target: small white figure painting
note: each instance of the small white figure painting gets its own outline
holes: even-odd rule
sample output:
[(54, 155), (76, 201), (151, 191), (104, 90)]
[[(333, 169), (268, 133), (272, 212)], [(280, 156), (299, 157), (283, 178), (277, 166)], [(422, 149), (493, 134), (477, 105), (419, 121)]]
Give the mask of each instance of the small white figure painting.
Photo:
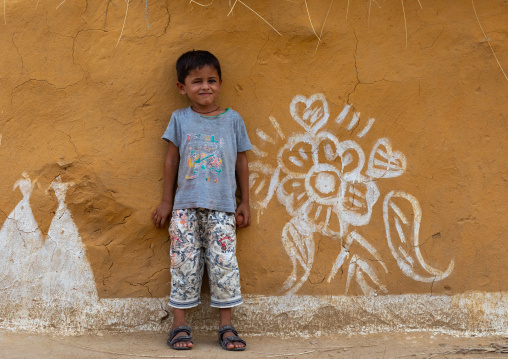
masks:
[[(373, 244), (357, 232), (355, 228), (368, 225), (371, 219), (373, 208), (381, 195), (376, 181), (400, 176), (405, 172), (407, 163), (405, 155), (401, 152), (393, 149), (389, 138), (380, 138), (375, 142), (367, 160), (363, 150), (357, 142), (349, 139), (341, 141), (334, 132), (324, 129), (330, 118), (329, 107), (324, 94), (316, 94), (308, 98), (301, 95), (295, 96), (290, 105), (290, 114), (302, 131), (286, 135), (275, 118), (269, 117), (273, 128), (273, 135), (259, 129), (255, 132), (260, 140), (253, 152), (257, 159), (249, 164), (252, 195), (252, 206), (261, 214), (275, 195), (292, 218), (284, 227), (282, 233), (282, 243), (292, 263), (292, 272), (283, 285), (283, 289), (288, 293), (296, 293), (309, 278), (315, 255), (314, 233), (318, 233), (340, 241), (342, 245), (335, 262), (330, 264), (329, 283), (343, 266), (347, 275), (344, 291), (346, 294), (354, 281), (365, 295), (388, 292), (378, 275), (381, 271), (388, 273), (385, 262)], [(431, 282), (446, 278), (453, 270), (454, 264), (453, 259), (444, 272), (427, 265), (418, 246), (418, 240), (421, 211), (418, 201), (412, 196), (401, 191), (394, 191), (385, 196), (383, 209), (388, 246), (403, 274), (416, 281)], [(347, 104), (334, 120), (335, 126), (343, 126), (350, 131), (360, 123), (360, 112), (351, 112), (352, 106)], [(264, 150), (268, 144), (278, 146), (277, 165), (273, 167), (265, 161), (269, 152)], [(414, 214), (412, 220), (393, 202), (393, 198), (409, 201)], [(376, 261), (368, 260), (350, 251), (353, 242), (367, 251)], [(358, 132), (357, 137), (364, 139), (376, 120), (371, 117)]]
[(163, 309), (167, 298), (99, 298), (91, 266), (87, 258), (85, 246), (66, 204), (66, 196), (68, 189), (75, 185), (71, 182), (63, 182), (59, 176), (54, 179), (46, 191), (47, 195), (55, 195), (58, 201), (58, 206), (46, 236), (42, 234), (34, 217), (30, 205), (30, 197), (36, 187), (37, 180), (32, 181), (27, 173), (23, 173), (22, 178), (15, 183), (14, 190), (19, 189), (24, 196), (5, 221), (0, 231), (0, 292), (2, 300), (0, 304), (0, 329), (18, 329), (32, 331), (57, 331), (66, 333), (79, 332), (87, 329), (102, 328), (114, 328), (120, 330), (144, 329), (153, 330), (160, 328), (161, 318), (167, 317), (168, 312)]
[(35, 270), (34, 265), (36, 259), (36, 255), (42, 246), (43, 242), (43, 237), (36, 222), (31, 209), (29, 200), (35, 185), (36, 181), (31, 181), (27, 173), (23, 173), (23, 178), (17, 181), (14, 185), (13, 190), (19, 189), (23, 195), (22, 199), (15, 208), (8, 216), (0, 232), (0, 291), (2, 294), (2, 298), (8, 298), (14, 301), (18, 301), (25, 297), (36, 290), (36, 285), (32, 280), (32, 276)]
[(18, 187), (23, 194), (23, 198), (6, 220), (0, 232), (0, 290), (4, 300), (14, 301), (29, 300), (36, 300), (49, 303), (59, 302), (78, 307), (99, 301), (92, 270), (85, 254), (85, 249), (80, 236), (65, 202), (66, 192), (73, 183), (63, 183), (59, 176), (52, 182), (48, 191), (53, 190), (59, 203), (54, 217), (51, 223), (46, 238), (44, 238), (36, 222), (31, 209), (29, 200), (36, 182), (30, 180), (29, 175), (23, 172), (23, 178), (17, 181), (14, 186), (15, 191)]
[(71, 182), (67, 183), (61, 182), (61, 178), (57, 177), (48, 190), (52, 189), (58, 200), (58, 207), (53, 220), (50, 225), (47, 237), (42, 248), (39, 253), (39, 259), (36, 263), (40, 266), (42, 275), (42, 295), (44, 300), (50, 300), (54, 298), (64, 301), (80, 301), (82, 305), (88, 302), (97, 302), (98, 296), (92, 270), (86, 257), (84, 245), (65, 202), (66, 193), (69, 187), (75, 184)]

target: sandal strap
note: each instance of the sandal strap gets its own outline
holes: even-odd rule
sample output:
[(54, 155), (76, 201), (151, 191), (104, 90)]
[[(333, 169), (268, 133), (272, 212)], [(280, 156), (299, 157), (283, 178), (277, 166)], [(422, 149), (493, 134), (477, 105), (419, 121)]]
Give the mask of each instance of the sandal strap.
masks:
[(238, 333), (235, 328), (231, 325), (226, 325), (218, 329), (219, 336), (219, 339), (223, 340), (222, 339), (222, 335), (227, 332), (232, 332), (236, 335), (234, 336), (238, 336)]
[[(244, 350), (246, 348), (247, 344), (245, 341), (238, 336), (238, 333), (235, 328), (231, 325), (225, 325), (218, 330), (219, 338), (219, 342), (222, 347), (227, 350), (231, 350), (236, 351)], [(235, 348), (229, 349), (226, 345), (230, 343), (241, 343), (245, 346), (240, 348)], [(233, 336), (229, 336), (223, 339), (223, 335), (227, 332), (231, 332), (235, 335)]]
[(188, 342), (192, 343), (192, 336), (180, 336), (175, 338), (174, 338), (169, 342), (170, 346), (171, 346), (179, 342)]
[[(180, 341), (190, 341), (191, 338), (192, 340), (192, 335), (190, 335), (192, 330), (193, 329), (189, 326), (180, 326), (170, 331), (170, 334), (169, 339), (171, 342), (173, 344)], [(188, 335), (184, 336), (180, 336), (176, 338), (174, 337), (178, 334), (182, 332), (184, 332)]]
[(230, 343), (236, 342), (244, 344), (246, 346), (247, 343), (244, 340), (237, 336), (228, 336), (230, 337), (226, 337), (222, 342), (222, 346), (225, 347), (227, 347), (227, 344)]

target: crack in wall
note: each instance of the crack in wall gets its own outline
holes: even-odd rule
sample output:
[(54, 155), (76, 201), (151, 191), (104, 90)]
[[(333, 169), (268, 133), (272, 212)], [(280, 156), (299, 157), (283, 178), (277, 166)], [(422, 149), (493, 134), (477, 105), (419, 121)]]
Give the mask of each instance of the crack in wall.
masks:
[(124, 280), (124, 282), (129, 284), (130, 286), (137, 287), (142, 287), (147, 291), (151, 298), (152, 297), (153, 299), (153, 295), (150, 290), (148, 286), (146, 285), (150, 282), (149, 281), (136, 283), (133, 283), (127, 280)]
[(11, 40), (21, 60), (22, 68), (26, 73), (26, 74), (30, 79), (30, 73), (29, 75), (28, 69), (25, 68), (24, 63), (23, 57), (20, 52), (19, 49), (16, 44), (14, 40), (15, 36), (17, 33), (18, 32), (14, 32), (11, 38)]
[[(355, 30), (351, 27), (356, 40), (355, 49), (353, 53), (356, 79), (356, 82), (354, 86), (352, 91), (350, 91), (347, 95), (346, 103), (350, 104), (351, 103), (350, 99), (357, 89), (358, 85), (370, 85), (381, 82), (393, 83), (400, 84), (412, 80), (417, 80), (419, 81), (425, 79), (425, 77), (410, 76), (399, 81), (393, 80), (389, 80), (385, 78), (368, 82), (361, 81), (359, 77), (359, 72), (357, 60), (358, 58), (358, 50), (359, 40)], [(353, 129), (352, 129), (351, 133), (353, 133), (355, 129), (359, 126), (359, 121)], [(444, 28), (438, 36), (438, 39), (444, 30)]]
[[(102, 280), (102, 284), (105, 288), (106, 284), (106, 281), (110, 279), (113, 275), (113, 272), (112, 274), (111, 270), (114, 264), (113, 261), (107, 270), (107, 274), (109, 275), (103, 275)], [(108, 250), (106, 246), (105, 246), (108, 251), (108, 255), (110, 256), (109, 250)]]
[(76, 154), (78, 158), (78, 162), (81, 162), (81, 157), (77, 149), (77, 147), (72, 140), (72, 138), (70, 134), (68, 134), (61, 130), (56, 130), (59, 132), (63, 134), (68, 137), (69, 142), (70, 142), (73, 147)]
[(155, 272), (151, 275), (148, 277), (149, 281), (147, 283), (149, 282), (151, 278), (155, 276), (157, 274), (165, 270), (169, 270), (172, 268), (168, 267), (164, 267), (166, 268), (163, 268)]
[(84, 30), (80, 30), (75, 34), (77, 35), (72, 36), (73, 40), (72, 45), (72, 58), (73, 64), (74, 64), (80, 67), (83, 72), (88, 75), (88, 78), (91, 78), (91, 75), (89, 71), (85, 70), (81, 64), (77, 62), (76, 63), (75, 54), (75, 46), (76, 40), (80, 33), (85, 31), (96, 30), (94, 29), (82, 29)]
[(447, 27), (443, 27), (441, 31), (438, 35), (433, 41), (431, 45), (426, 47), (420, 47), (420, 50), (424, 50), (434, 47), (434, 46), (437, 41), (441, 36), (445, 30), (446, 28)]
[[(126, 214), (121, 221), (122, 222), (115, 223), (110, 227), (105, 231), (107, 232), (118, 226), (126, 224), (126, 219), (132, 216), (134, 212), (130, 212), (127, 216)], [(107, 245), (109, 245), (114, 239), (111, 240), (111, 241), (106, 244)]]
[(353, 53), (356, 78), (357, 81), (353, 89), (349, 94), (348, 92), (346, 103), (351, 103), (350, 100), (351, 95), (355, 92), (357, 87), (361, 82), (359, 78), (358, 68), (357, 63), (357, 54), (359, 41), (356, 32), (352, 26), (351, 27), (352, 29), (356, 40), (355, 49), (354, 53)]
[(31, 82), (40, 82), (45, 83), (53, 87), (58, 90), (64, 90), (68, 88), (76, 85), (81, 82), (85, 80), (85, 78), (81, 79), (74, 83), (70, 84), (67, 85), (63, 87), (59, 87), (47, 80), (37, 79), (33, 78), (29, 78), (29, 80), (25, 81), (22, 83), (14, 87), (11, 91), (11, 102), (10, 100), (11, 105), (13, 104), (14, 92), (20, 88), (21, 87)]

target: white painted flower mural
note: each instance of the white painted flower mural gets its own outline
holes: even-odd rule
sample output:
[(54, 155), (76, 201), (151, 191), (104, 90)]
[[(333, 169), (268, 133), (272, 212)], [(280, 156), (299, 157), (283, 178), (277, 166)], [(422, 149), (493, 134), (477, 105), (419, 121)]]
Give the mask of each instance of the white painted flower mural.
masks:
[[(341, 250), (331, 268), (328, 278), (329, 283), (341, 267), (347, 264), (346, 294), (354, 280), (365, 295), (372, 295), (378, 292), (388, 292), (376, 273), (382, 270), (388, 272), (386, 265), (375, 247), (354, 229), (369, 224), (374, 206), (380, 195), (376, 180), (396, 177), (404, 174), (407, 160), (402, 152), (393, 150), (389, 139), (381, 138), (377, 140), (370, 154), (367, 164), (364, 152), (358, 143), (352, 140), (341, 140), (333, 133), (324, 129), (331, 117), (327, 101), (323, 94), (316, 94), (308, 98), (298, 95), (291, 101), (290, 110), (292, 118), (303, 130), (286, 136), (275, 118), (269, 117), (273, 128), (272, 135), (259, 128), (255, 131), (260, 140), (259, 147), (254, 146), (253, 152), (258, 159), (250, 163), (250, 186), (253, 196), (253, 207), (262, 213), (275, 195), (280, 203), (284, 205), (292, 219), (283, 227), (282, 238), (284, 247), (292, 263), (292, 272), (283, 285), (284, 290), (291, 294), (297, 292), (308, 278), (313, 264), (315, 251), (314, 234), (318, 233), (342, 241)], [(403, 274), (417, 281), (430, 282), (443, 279), (452, 272), (454, 264), (453, 259), (446, 271), (437, 270), (426, 263), (418, 247), (419, 226), (421, 219), (421, 211), (417, 198), (401, 191), (392, 191), (385, 198), (383, 208), (388, 246)], [(351, 110), (351, 106), (347, 104), (335, 120), (335, 126), (342, 126), (346, 119), (352, 118), (345, 128), (350, 131), (359, 124), (360, 114)], [(362, 247), (376, 260), (371, 262), (354, 253), (349, 253), (353, 242)], [(269, 153), (263, 149), (268, 145), (275, 146), (278, 152), (275, 166), (268, 163)], [(403, 211), (397, 204), (400, 200), (408, 201), (412, 209), (411, 216)], [(367, 134), (375, 120), (371, 118), (357, 136), (361, 138)]]

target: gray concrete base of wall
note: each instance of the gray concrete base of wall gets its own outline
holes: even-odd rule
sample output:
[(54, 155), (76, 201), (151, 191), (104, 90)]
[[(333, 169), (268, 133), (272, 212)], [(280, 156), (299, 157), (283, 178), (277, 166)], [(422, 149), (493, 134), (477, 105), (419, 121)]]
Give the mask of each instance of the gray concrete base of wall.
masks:
[[(504, 293), (489, 293), (469, 292), (451, 296), (409, 295), (395, 295), (371, 297), (331, 296), (309, 296), (297, 295), (275, 296), (244, 295), (244, 304), (234, 309), (234, 323), (244, 333), (252, 335), (270, 334), (277, 336), (290, 336), (325, 335), (343, 333), (368, 333), (390, 331), (432, 331), (468, 335), (508, 334), (508, 296)], [(127, 332), (140, 331), (169, 331), (172, 317), (167, 298), (130, 298), (126, 299), (103, 299), (87, 303), (76, 303), (56, 301), (42, 303), (25, 299), (17, 302), (5, 301), (0, 303), (0, 329), (15, 331), (42, 332), (53, 332), (63, 334), (77, 334), (85, 332), (106, 330)], [(203, 298), (203, 304), (188, 311), (188, 321), (196, 330), (215, 330), (218, 324), (218, 311), (209, 307), (209, 298)]]

